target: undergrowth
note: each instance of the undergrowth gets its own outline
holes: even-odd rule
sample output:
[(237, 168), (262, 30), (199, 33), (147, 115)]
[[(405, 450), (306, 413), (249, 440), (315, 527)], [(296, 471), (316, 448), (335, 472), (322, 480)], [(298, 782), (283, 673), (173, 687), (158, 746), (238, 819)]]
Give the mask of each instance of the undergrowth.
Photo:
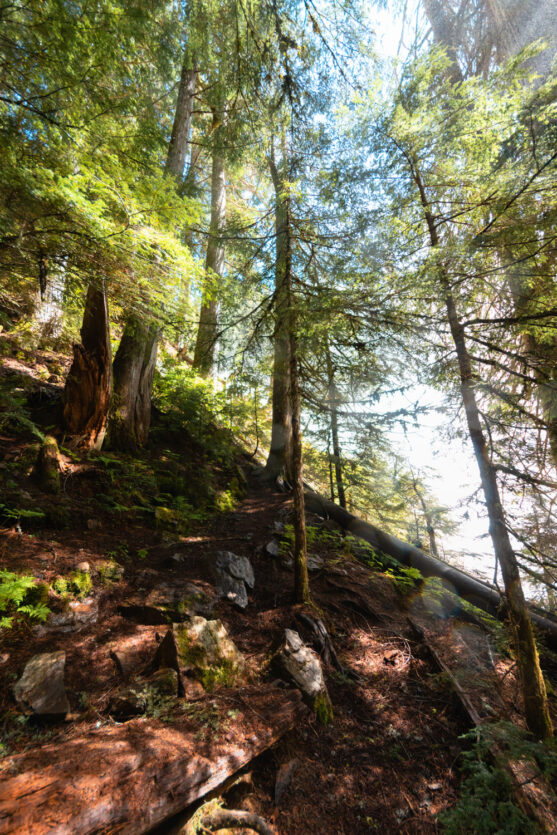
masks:
[(495, 758), (493, 753), (496, 745), (506, 759), (531, 762), (543, 773), (550, 785), (554, 783), (557, 773), (557, 751), (554, 745), (548, 745), (534, 741), (523, 731), (510, 722), (499, 722), (492, 725), (481, 726), (470, 731), (461, 738), (471, 743), (471, 748), (463, 753), (461, 796), (455, 807), (441, 814), (439, 818), (447, 835), (531, 835), (539, 831), (535, 823), (520, 809), (514, 798), (511, 780), (504, 768), (500, 758)]

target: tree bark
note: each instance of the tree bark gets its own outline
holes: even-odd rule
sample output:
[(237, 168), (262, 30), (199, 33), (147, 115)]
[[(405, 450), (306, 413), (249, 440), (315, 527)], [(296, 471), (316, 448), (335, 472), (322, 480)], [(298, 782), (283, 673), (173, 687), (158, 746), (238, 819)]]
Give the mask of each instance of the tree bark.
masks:
[(276, 246), (274, 311), (275, 315), (273, 377), (272, 384), (272, 431), (270, 449), (265, 468), (266, 477), (274, 481), (278, 478), (283, 478), (288, 482), (292, 482), (292, 418), (290, 396), (290, 345), (288, 319), (289, 311), (289, 290), (288, 286), (291, 276), (291, 241), (289, 197), (284, 188), (284, 179), (278, 170), (273, 153), (269, 161), (271, 175), (275, 191), (275, 232)]
[(346, 508), (346, 499), (343, 481), (342, 468), (341, 451), (339, 439), (338, 418), (338, 397), (337, 390), (334, 379), (334, 369), (330, 353), (329, 345), (327, 343), (326, 350), (326, 356), (328, 384), (331, 432), (336, 483), (339, 502), (341, 507)]
[[(152, 384), (156, 362), (160, 329), (156, 323), (133, 313), (127, 317), (120, 345), (116, 354), (114, 368), (115, 396), (113, 409), (110, 417), (109, 440), (112, 447), (118, 449), (133, 450), (147, 442), (150, 424)], [(182, 68), (171, 138), (167, 152), (165, 171), (173, 177), (178, 187), (182, 181), (190, 134), (197, 69), (189, 66), (186, 58)]]
[(190, 62), (186, 59), (183, 64), (170, 143), (168, 149), (165, 170), (179, 183), (183, 176), (190, 136), (193, 105), (197, 76), (197, 67), (187, 67)]
[(65, 431), (72, 437), (72, 444), (83, 449), (100, 449), (105, 435), (112, 388), (112, 373), (108, 305), (105, 284), (103, 280), (97, 285), (90, 284), (87, 292), (81, 334), (81, 343), (73, 346), (74, 359), (67, 378), (63, 396), (63, 423)]
[(304, 491), (303, 478), (303, 459), (301, 425), (301, 409), (298, 373), (298, 349), (296, 303), (292, 293), (290, 279), (290, 317), (290, 397), (292, 421), (292, 458), (291, 462), (292, 470), (295, 542), (294, 546), (295, 602), (305, 604), (310, 602), (308, 569), (307, 564), (307, 546)]
[(455, 33), (456, 24), (453, 13), (446, 0), (423, 0), (424, 10), (432, 28), (435, 43), (439, 45), (445, 46), (449, 58), (451, 63), (447, 71), (450, 79), (454, 84), (463, 80), (462, 73), (458, 61), (456, 31)]
[(113, 364), (114, 383), (112, 408), (107, 441), (109, 445), (116, 449), (133, 451), (147, 442), (150, 424), (152, 383), (155, 369), (159, 329), (154, 323), (150, 324), (137, 314), (128, 318)]
[[(478, 380), (472, 369), (471, 358), (466, 344), (465, 331), (458, 313), (448, 277), (440, 265), (439, 270), (440, 285), (444, 294), (447, 317), (457, 357), (462, 398), (469, 434), (477, 462), (489, 520), (489, 530), (496, 558), (501, 568), (505, 589), (511, 633), (517, 660), (528, 728), (538, 739), (549, 739), (554, 735), (548, 707), (546, 690), (531, 622), (523, 592), (518, 565), (508, 532), (498, 486), (496, 472), (490, 457), (484, 431), (481, 423), (475, 388)], [(438, 232), (419, 170), (412, 164), (412, 177), (418, 189), (432, 249), (438, 248), (440, 243)]]
[[(206, 259), (206, 282), (202, 299), (199, 323), (193, 363), (195, 368), (204, 376), (209, 376), (213, 371), (215, 350), (217, 338), (217, 315), (218, 305), (216, 279), (223, 276), (225, 263), (225, 247), (223, 238), (226, 222), (226, 167), (225, 160), (217, 144), (213, 149), (211, 188), (211, 218)], [(218, 144), (220, 134), (223, 130), (223, 115), (215, 112), (213, 116), (213, 131), (216, 135), (215, 140)]]

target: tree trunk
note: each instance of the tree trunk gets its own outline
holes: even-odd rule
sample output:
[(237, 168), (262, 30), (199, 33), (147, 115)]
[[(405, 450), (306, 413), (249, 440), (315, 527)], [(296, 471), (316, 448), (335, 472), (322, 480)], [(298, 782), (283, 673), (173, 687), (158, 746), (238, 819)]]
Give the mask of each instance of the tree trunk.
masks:
[(63, 423), (65, 431), (72, 436), (72, 444), (83, 449), (100, 449), (105, 435), (112, 388), (111, 346), (110, 341), (108, 306), (105, 284), (102, 280), (98, 285), (90, 285), (87, 292), (81, 334), (82, 343), (73, 345), (74, 358), (67, 378), (63, 396)]
[(116, 449), (132, 451), (145, 444), (148, 438), (150, 422), (152, 382), (155, 368), (158, 338), (159, 333), (156, 325), (147, 323), (142, 317), (135, 315), (128, 318), (113, 364), (114, 385), (112, 406), (108, 437), (108, 444)]
[(340, 507), (346, 508), (346, 501), (342, 471), (341, 451), (339, 439), (338, 420), (338, 399), (336, 386), (334, 380), (334, 370), (330, 353), (329, 345), (327, 343), (326, 350), (326, 357), (329, 395), (330, 421), (336, 484)]
[(488, 514), (490, 533), (496, 557), (501, 568), (505, 589), (509, 618), (522, 686), (526, 718), (529, 730), (539, 739), (552, 738), (553, 730), (549, 713), (545, 685), (539, 662), (535, 639), (523, 592), (517, 560), (509, 536), (501, 503), (495, 469), (490, 458), (484, 433), (481, 424), (474, 386), (475, 381), (465, 338), (464, 329), (458, 317), (453, 296), (449, 291), (446, 298), (447, 315), (456, 350), (461, 382), (461, 390), (468, 428), (479, 470)]
[[(489, 521), (489, 529), (497, 561), (501, 567), (512, 637), (517, 660), (528, 728), (538, 739), (552, 738), (553, 730), (548, 708), (546, 690), (531, 622), (523, 592), (518, 565), (508, 532), (500, 497), (495, 468), (492, 463), (481, 423), (475, 390), (478, 381), (473, 372), (462, 323), (459, 318), (448, 277), (440, 265), (439, 274), (441, 286), (444, 293), (447, 317), (456, 352), (460, 377), (462, 398), (470, 437), (478, 465)], [(438, 248), (441, 243), (419, 170), (413, 164), (411, 174), (418, 189), (432, 249)]]
[(194, 96), (197, 77), (197, 67), (188, 68), (189, 61), (185, 60), (182, 69), (171, 139), (168, 148), (165, 171), (174, 177), (179, 183), (183, 176), (191, 129)]
[[(206, 259), (206, 282), (202, 299), (199, 323), (193, 363), (195, 368), (204, 376), (208, 376), (213, 372), (215, 350), (217, 338), (217, 312), (218, 306), (216, 281), (223, 275), (225, 262), (225, 249), (223, 237), (226, 221), (226, 181), (225, 160), (216, 146), (213, 151), (211, 193), (211, 219)], [(218, 134), (222, 132), (222, 114), (213, 114), (213, 130), (217, 135), (215, 140), (218, 144)]]
[(292, 471), (295, 539), (294, 548), (295, 598), (296, 603), (306, 604), (310, 602), (307, 560), (307, 547), (303, 474), (303, 460), (301, 426), (301, 410), (298, 374), (298, 351), (296, 303), (291, 290), (291, 278), (289, 282), (290, 295), (290, 395), (292, 422), (292, 458), (291, 463)]
[(420, 502), (426, 523), (426, 528), (429, 540), (430, 552), (435, 558), (439, 558), (439, 556), (432, 516), (428, 509), (424, 498), (415, 478), (413, 476), (413, 489)]
[(450, 79), (454, 84), (463, 80), (462, 73), (458, 61), (456, 35), (455, 29), (456, 25), (455, 19), (449, 6), (444, 0), (423, 0), (423, 6), (430, 24), (433, 32), (434, 42), (445, 47), (451, 63), (447, 71)]
[[(127, 318), (114, 366), (115, 394), (114, 408), (110, 420), (109, 439), (112, 448), (132, 450), (147, 443), (150, 423), (152, 384), (156, 362), (160, 329), (154, 321), (147, 321), (132, 313)], [(188, 68), (185, 60), (182, 69), (171, 138), (167, 153), (165, 171), (173, 177), (178, 186), (182, 180), (190, 135), (197, 68)]]
[(290, 396), (290, 344), (288, 320), (289, 312), (289, 289), (288, 284), (291, 278), (291, 240), (289, 199), (283, 188), (283, 179), (279, 173), (273, 155), (269, 164), (275, 191), (275, 228), (276, 246), (274, 310), (275, 314), (273, 375), (272, 386), (272, 432), (270, 450), (265, 468), (265, 476), (273, 481), (280, 477), (289, 482), (293, 480), (291, 463), (292, 455), (292, 420)]

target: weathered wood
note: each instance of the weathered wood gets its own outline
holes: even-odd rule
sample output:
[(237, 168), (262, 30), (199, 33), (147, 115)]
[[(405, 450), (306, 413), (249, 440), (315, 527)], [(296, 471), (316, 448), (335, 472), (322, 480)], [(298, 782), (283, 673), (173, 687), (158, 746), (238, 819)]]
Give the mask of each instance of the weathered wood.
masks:
[[(47, 745), (9, 758), (7, 771), (0, 783), (0, 834), (5, 835), (80, 835), (117, 830), (120, 835), (141, 835), (221, 785), (228, 777), (271, 746), (283, 735), (298, 724), (307, 711), (298, 691), (284, 691), (268, 685), (256, 688), (247, 688), (223, 702), (221, 723), (227, 727), (218, 736), (207, 730), (207, 741), (199, 740), (199, 725), (181, 714), (171, 724), (158, 720), (137, 719), (120, 726), (103, 728), (63, 742)], [(239, 712), (232, 722), (227, 712), (231, 705)], [(211, 700), (218, 704), (218, 695)]]
[(197, 835), (200, 824), (203, 832), (217, 832), (222, 830), (239, 829), (248, 829), (261, 835), (276, 835), (276, 830), (269, 825), (263, 818), (255, 814), (239, 810), (218, 809), (203, 815), (197, 815), (180, 830), (179, 835)]
[(66, 382), (63, 397), (63, 417), (64, 429), (72, 438), (72, 443), (85, 449), (100, 449), (105, 435), (112, 385), (112, 363), (107, 295), (104, 282), (100, 281), (98, 285), (92, 284), (88, 288), (81, 331), (81, 343), (73, 346), (74, 357)]

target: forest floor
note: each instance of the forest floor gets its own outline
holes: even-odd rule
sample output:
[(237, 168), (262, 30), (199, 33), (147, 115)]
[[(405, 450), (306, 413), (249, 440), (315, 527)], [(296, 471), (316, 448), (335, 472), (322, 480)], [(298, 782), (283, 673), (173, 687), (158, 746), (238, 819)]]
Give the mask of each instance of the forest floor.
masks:
[[(250, 667), (250, 687), (219, 687), (207, 693), (200, 687), (192, 696), (172, 701), (172, 717), (167, 704), (130, 721), (147, 731), (151, 723), (185, 716), (201, 743), (208, 736), (225, 751), (231, 731), (242, 733), (242, 715), (230, 707), (247, 701), (258, 686), (271, 711), (276, 674), (268, 665), (270, 652), (288, 626), (305, 636), (297, 607), (292, 605), (293, 573), (287, 562), (291, 498), (264, 485), (246, 457), (239, 453), (227, 475), (240, 465), (248, 473), (243, 496), (234, 508), (191, 523), (187, 533), (165, 525), (152, 515), (128, 507), (121, 496), (133, 491), (118, 460), (131, 467), (138, 495), (150, 489), (142, 480), (146, 472), (189, 456), (190, 472), (209, 465), (194, 444), (172, 448), (174, 436), (159, 439), (137, 459), (107, 455), (82, 458), (62, 449), (62, 494), (47, 495), (32, 473), (37, 441), (27, 431), (9, 429), (0, 436), (3, 520), (0, 532), (0, 568), (30, 575), (50, 587), (48, 602), (54, 613), (44, 624), (31, 625), (20, 619), (0, 636), (0, 773), (7, 778), (39, 760), (45, 746), (66, 746), (70, 766), (77, 772), (84, 766), (71, 742), (98, 729), (119, 727), (110, 709), (111, 699), (125, 681), (149, 664), (167, 626), (151, 622), (140, 605), (155, 588), (184, 589), (190, 581), (214, 595), (211, 559), (220, 549), (250, 558), (256, 581), (245, 611), (222, 599), (215, 603), (213, 617), (220, 618)], [(342, 835), (379, 832), (424, 833), (442, 831), (437, 815), (457, 803), (464, 743), (459, 737), (470, 728), (470, 719), (438, 659), (455, 653), (455, 641), (467, 648), (460, 669), (471, 673), (468, 659), (486, 657), (499, 678), (498, 694), (512, 719), (520, 702), (510, 660), (493, 662), (488, 639), (477, 624), (428, 610), (420, 593), (403, 597), (392, 578), (359, 562), (355, 545), (347, 544), (329, 521), (309, 516), (310, 553), (319, 559), (311, 577), (312, 612), (324, 620), (345, 672), (325, 670), (334, 710), (334, 720), (324, 728), (310, 712), (274, 745), (240, 769), (243, 776), (224, 794), (225, 805), (258, 813), (272, 823), (280, 835)], [(58, 650), (66, 652), (65, 685), (71, 709), (65, 720), (23, 716), (12, 689), (32, 655)], [(32, 419), (44, 430), (52, 419), (65, 360), (48, 352), (31, 355), (4, 356), (1, 372), (3, 385), (20, 385), (33, 405)], [(93, 586), (75, 595), (68, 610), (68, 596), (55, 592), (57, 579), (85, 570)], [(158, 826), (157, 833), (174, 833), (192, 813), (192, 809)], [(415, 622), (435, 636), (438, 658), (417, 631)], [(278, 774), (288, 775), (281, 798), (275, 800)], [(118, 671), (113, 654), (118, 653), (132, 669)], [(280, 557), (272, 556), (266, 547), (273, 540), (279, 543)], [(10, 832), (9, 824), (0, 817), (0, 832)], [(485, 685), (476, 702), (486, 705)], [(106, 563), (118, 568), (107, 578)], [(17, 516), (13, 507), (30, 510)]]

